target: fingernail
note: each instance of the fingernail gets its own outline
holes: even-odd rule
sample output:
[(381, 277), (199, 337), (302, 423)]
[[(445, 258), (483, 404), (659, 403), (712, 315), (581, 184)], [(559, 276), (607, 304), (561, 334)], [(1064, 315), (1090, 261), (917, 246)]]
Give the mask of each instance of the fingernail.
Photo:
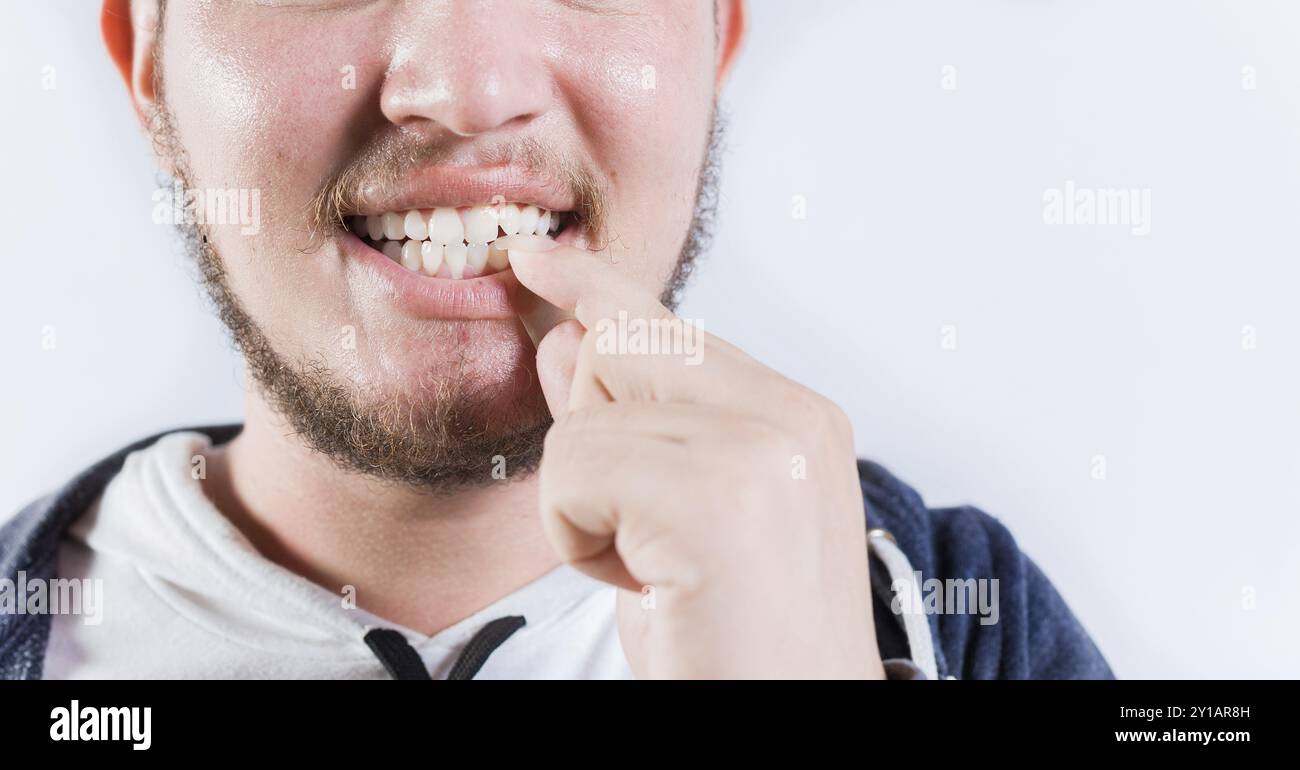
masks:
[(493, 241), (493, 246), (500, 250), (516, 250), (526, 252), (544, 252), (556, 248), (560, 245), (548, 236), (522, 235), (503, 236)]

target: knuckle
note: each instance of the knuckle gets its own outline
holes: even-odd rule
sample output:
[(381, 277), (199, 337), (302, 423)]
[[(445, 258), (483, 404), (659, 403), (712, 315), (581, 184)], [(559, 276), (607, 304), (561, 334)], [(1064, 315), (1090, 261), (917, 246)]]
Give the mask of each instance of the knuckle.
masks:
[(791, 382), (793, 388), (789, 395), (787, 414), (792, 418), (792, 423), (802, 429), (839, 443), (852, 440), (851, 422), (846, 412), (835, 402), (816, 392)]
[(851, 420), (846, 412), (835, 402), (822, 397), (824, 412), (824, 422), (826, 430), (837, 442), (852, 445), (853, 437)]

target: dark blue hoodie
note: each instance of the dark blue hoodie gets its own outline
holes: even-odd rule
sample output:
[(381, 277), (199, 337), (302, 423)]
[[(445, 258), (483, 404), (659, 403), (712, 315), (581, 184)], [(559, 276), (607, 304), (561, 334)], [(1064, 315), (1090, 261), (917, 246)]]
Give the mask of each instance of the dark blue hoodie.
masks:
[[(871, 461), (858, 462), (866, 524), (871, 530), (871, 567), (876, 631), (882, 659), (888, 662), (910, 660), (929, 677), (967, 679), (1112, 678), (1112, 674), (1103, 657), (1046, 577), (1019, 549), (1007, 529), (990, 516), (970, 507), (928, 510), (916, 492)], [(54, 493), (27, 506), (0, 528), (0, 579), (17, 583), (20, 571), (27, 581), (57, 578), (57, 554), (64, 531), (87, 510), (122, 467), (127, 455), (152, 444), (161, 436), (153, 436), (121, 449), (82, 472)], [(0, 679), (40, 679), (51, 626), (49, 615), (0, 613)], [(959, 587), (996, 580), (996, 612), (979, 614), (974, 602), (965, 607), (925, 602), (931, 612), (910, 610), (932, 580)], [(240, 425), (191, 429), (209, 436), (215, 445), (229, 441), (240, 430)], [(887, 665), (892, 677), (898, 676), (895, 665)]]

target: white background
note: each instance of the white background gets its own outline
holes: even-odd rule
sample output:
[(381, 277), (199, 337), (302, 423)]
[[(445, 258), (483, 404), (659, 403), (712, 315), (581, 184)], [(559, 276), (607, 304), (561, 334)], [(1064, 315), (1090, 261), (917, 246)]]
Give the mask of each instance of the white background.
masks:
[[(759, 2), (752, 9), (752, 35), (726, 100), (730, 117), (721, 227), (681, 313), (841, 403), (854, 419), (859, 451), (885, 464), (936, 505), (971, 502), (1004, 520), (1059, 587), (1122, 677), (1300, 677), (1300, 312), (1294, 299), (1300, 246), (1300, 5), (1289, 2), (874, 2)], [(165, 427), (240, 419), (242, 370), (204, 304), (170, 232), (150, 223), (150, 200), (156, 181), (127, 101), (98, 41), (96, 1), (8, 2), (0, 36), (1, 141), (4, 278), (0, 282), (0, 512), (13, 509), (126, 441)], [(1151, 189), (1152, 233), (1140, 238), (1122, 226), (1046, 226), (1043, 193), (1071, 181), (1080, 187)], [(956, 350), (940, 346), (945, 325), (956, 328)], [(955, 67), (956, 89), (940, 87), (945, 66)], [(56, 89), (41, 88), (45, 66), (55, 66)], [(41, 334), (52, 325), (58, 345), (43, 351)], [(792, 217), (796, 195), (806, 200), (806, 220)], [(1105, 479), (1093, 478), (1096, 457), (1105, 457)], [(1249, 325), (1257, 346), (1242, 346)]]

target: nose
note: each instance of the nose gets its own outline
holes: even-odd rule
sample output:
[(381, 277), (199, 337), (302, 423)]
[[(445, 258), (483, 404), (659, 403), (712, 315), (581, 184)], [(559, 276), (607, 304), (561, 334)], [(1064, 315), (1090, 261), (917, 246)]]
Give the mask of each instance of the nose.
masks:
[(529, 18), (530, 3), (502, 3), (479, 0), (451, 0), (445, 3), (405, 4), (413, 10), (399, 22), (406, 31), (399, 36), (381, 94), (381, 108), (388, 121), (405, 127), (430, 122), (455, 135), (471, 137), (526, 123), (545, 113), (552, 100), (552, 85), (543, 54), (542, 20)]

